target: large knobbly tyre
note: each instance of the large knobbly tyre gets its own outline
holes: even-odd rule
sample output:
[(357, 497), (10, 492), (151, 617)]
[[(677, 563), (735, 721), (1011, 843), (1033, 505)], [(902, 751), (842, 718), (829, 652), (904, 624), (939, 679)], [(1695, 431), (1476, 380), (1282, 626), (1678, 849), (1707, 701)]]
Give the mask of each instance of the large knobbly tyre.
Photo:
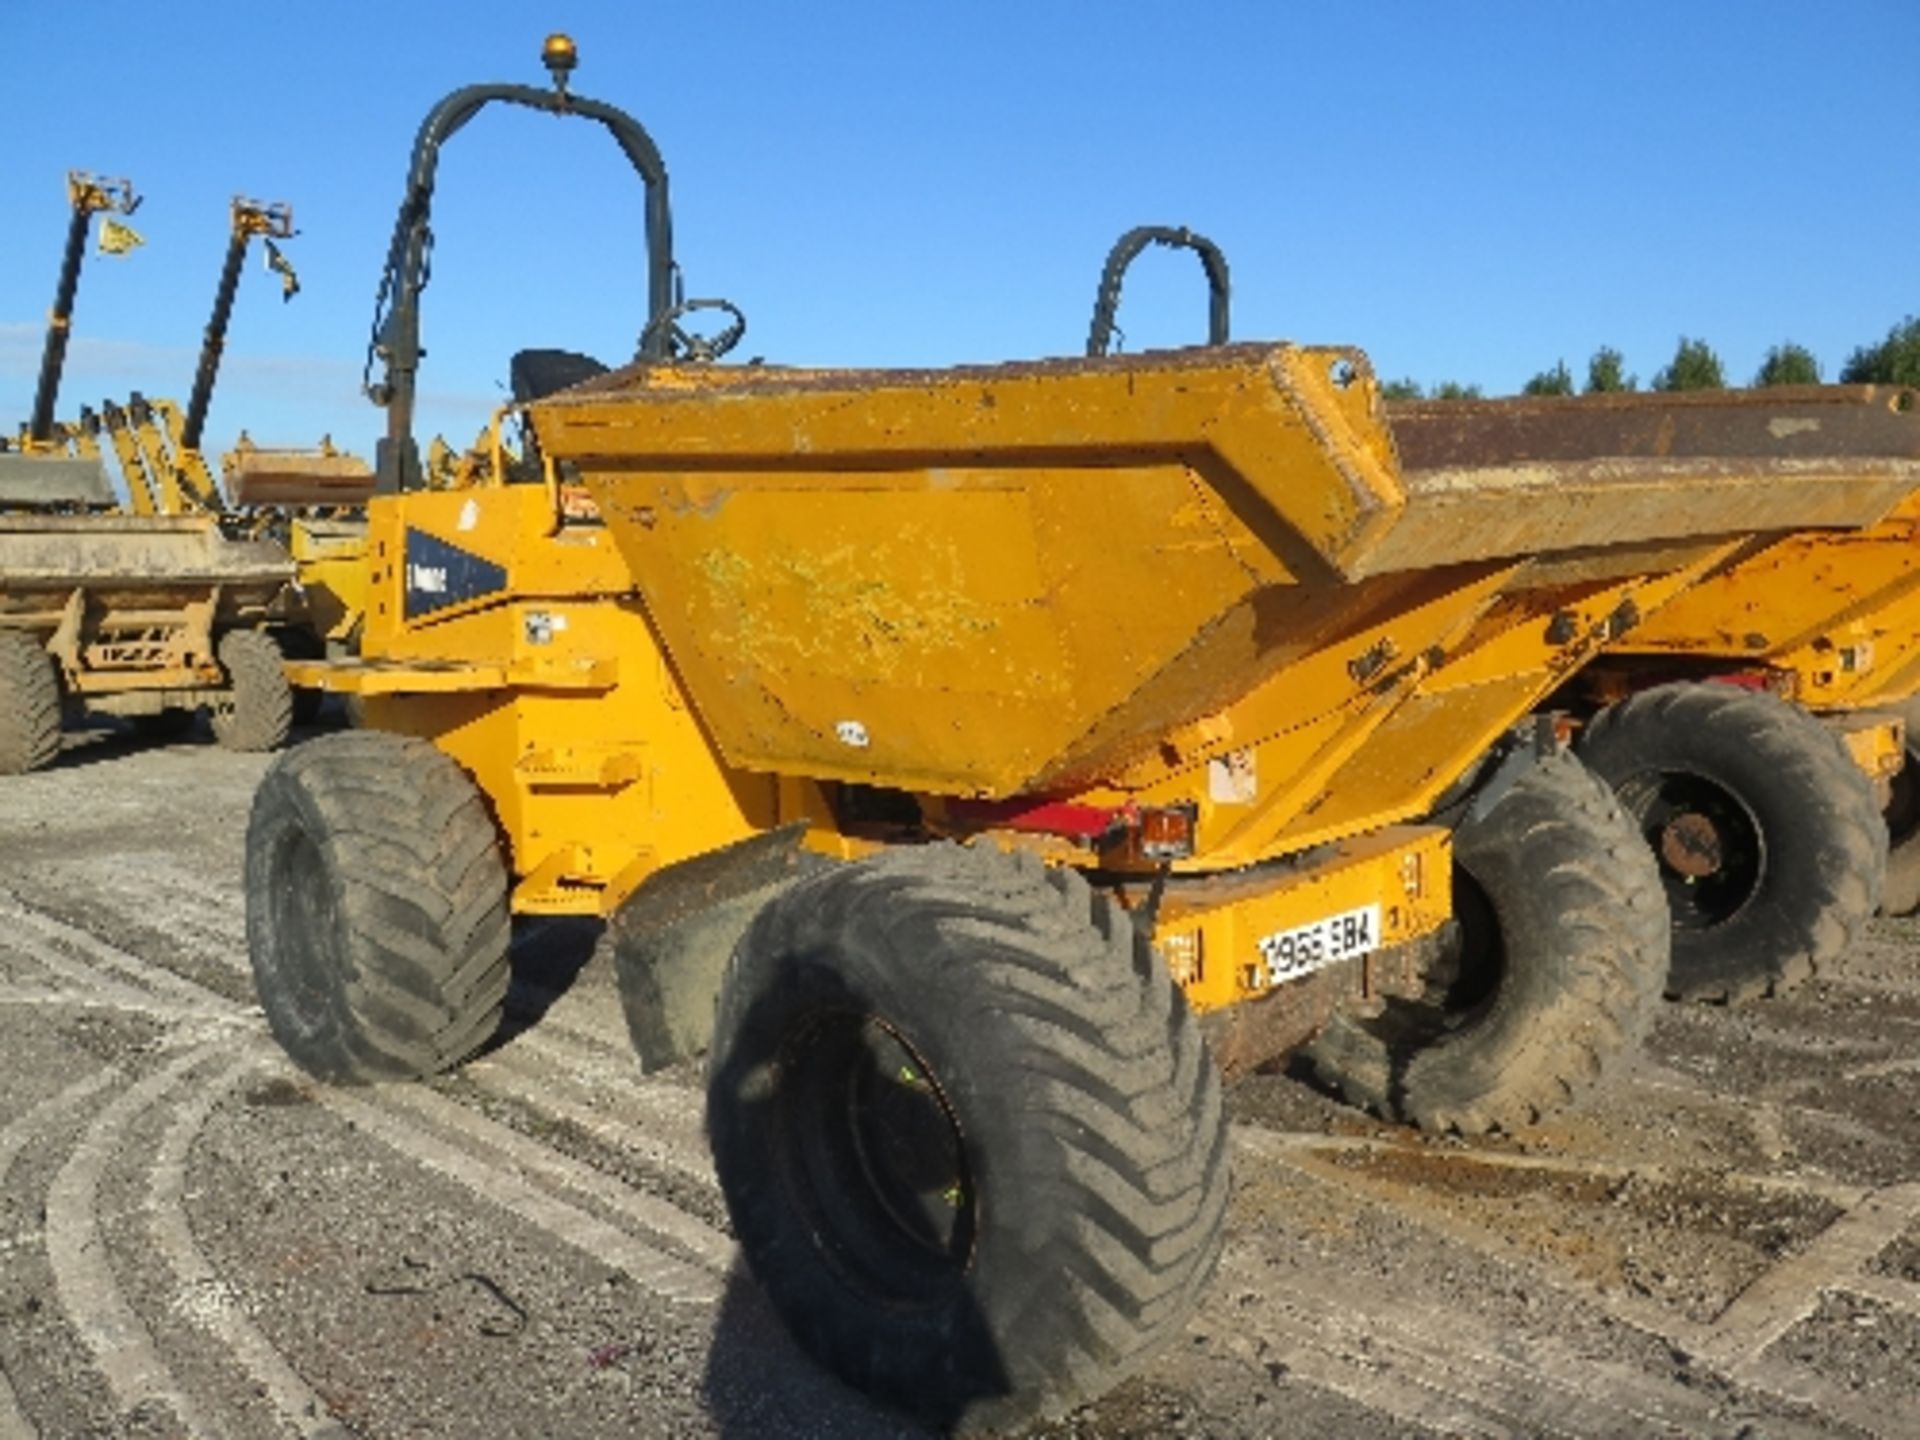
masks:
[(217, 657), (227, 677), (228, 689), (211, 708), (211, 726), (217, 741), (226, 748), (241, 751), (269, 751), (284, 745), (292, 725), (294, 703), (292, 690), (283, 671), (283, 653), (271, 633), (257, 630), (231, 630), (217, 644)]
[(1905, 766), (1893, 779), (1891, 800), (1885, 812), (1889, 846), (1882, 910), (1889, 915), (1905, 916), (1920, 908), (1920, 696), (1898, 706), (1906, 725)]
[(995, 1426), (1065, 1410), (1098, 1394), (1182, 1328), (1217, 1260), (1229, 1185), (1220, 1078), (1181, 993), (1123, 913), (1075, 873), (989, 851), (943, 845), (891, 852), (801, 883), (767, 905), (734, 952), (722, 994), (708, 1072), (709, 1139), (734, 1226), (758, 1281), (801, 1345), (849, 1383), (938, 1427)]
[(17, 775), (44, 768), (56, 759), (61, 745), (62, 709), (59, 680), (52, 658), (34, 637), (22, 631), (0, 628), (0, 775)]
[(1637, 1051), (1659, 1003), (1669, 955), (1666, 909), (1656, 866), (1609, 788), (1569, 754), (1542, 757), (1488, 810), (1465, 821), (1454, 837), (1456, 934), (1420, 1001), (1392, 1001), (1378, 1018), (1335, 1017), (1305, 1052), (1318, 1074), (1357, 1106), (1433, 1131), (1513, 1132), (1562, 1108)]
[(324, 736), (277, 759), (257, 790), (248, 827), (245, 884), (249, 952), (260, 999), (274, 1034), (296, 1063), (324, 1081), (350, 1083), (419, 1078), (453, 1067), (484, 1043), (497, 1029), (508, 985), (508, 878), (498, 829), (479, 790), (458, 764), (424, 740), (375, 731)]
[(1579, 753), (1610, 784), (1657, 859), (1672, 913), (1673, 957), (1667, 991), (1678, 999), (1735, 1001), (1784, 992), (1844, 952), (1880, 903), (1889, 836), (1866, 775), (1852, 762), (1843, 742), (1812, 717), (1772, 695), (1718, 683), (1678, 683), (1651, 688), (1602, 711), (1588, 728)]

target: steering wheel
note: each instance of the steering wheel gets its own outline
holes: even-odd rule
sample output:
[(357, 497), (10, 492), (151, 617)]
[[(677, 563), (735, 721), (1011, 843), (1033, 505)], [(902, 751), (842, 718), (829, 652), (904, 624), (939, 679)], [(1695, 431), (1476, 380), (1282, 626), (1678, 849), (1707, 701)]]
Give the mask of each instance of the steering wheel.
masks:
[[(694, 299), (680, 302), (655, 317), (642, 332), (638, 349), (644, 351), (652, 338), (665, 328), (670, 340), (669, 353), (672, 360), (710, 363), (735, 348), (745, 334), (746, 322), (743, 312), (731, 302), (723, 299)], [(690, 332), (679, 323), (683, 317), (700, 310), (720, 310), (732, 317), (729, 324), (709, 337)]]

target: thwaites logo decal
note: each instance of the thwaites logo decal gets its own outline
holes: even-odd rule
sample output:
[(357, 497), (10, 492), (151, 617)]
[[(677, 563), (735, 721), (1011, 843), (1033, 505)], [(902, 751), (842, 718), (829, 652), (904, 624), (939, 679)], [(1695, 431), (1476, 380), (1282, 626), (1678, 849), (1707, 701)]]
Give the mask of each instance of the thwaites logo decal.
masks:
[(404, 580), (404, 616), (409, 621), (504, 590), (508, 581), (506, 568), (419, 530), (409, 528), (406, 537)]

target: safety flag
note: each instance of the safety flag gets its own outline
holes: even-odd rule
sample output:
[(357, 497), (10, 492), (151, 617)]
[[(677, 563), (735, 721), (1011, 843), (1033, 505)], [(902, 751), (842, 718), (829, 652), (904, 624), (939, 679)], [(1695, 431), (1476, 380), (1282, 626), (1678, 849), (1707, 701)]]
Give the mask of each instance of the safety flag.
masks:
[(283, 290), (283, 303), (291, 299), (300, 289), (298, 278), (292, 265), (271, 239), (265, 239), (264, 244), (266, 268), (280, 276)]
[(111, 256), (124, 256), (135, 248), (144, 244), (144, 238), (134, 229), (109, 217), (103, 217), (97, 241), (99, 253)]

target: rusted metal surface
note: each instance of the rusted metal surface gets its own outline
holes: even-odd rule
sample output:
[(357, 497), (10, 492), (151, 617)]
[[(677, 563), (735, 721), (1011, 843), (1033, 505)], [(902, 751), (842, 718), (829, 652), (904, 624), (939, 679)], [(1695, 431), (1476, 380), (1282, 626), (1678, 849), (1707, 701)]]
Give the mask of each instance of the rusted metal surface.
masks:
[(1689, 811), (1676, 816), (1662, 829), (1657, 850), (1664, 862), (1677, 873), (1690, 879), (1701, 879), (1718, 873), (1724, 862), (1723, 839), (1712, 819), (1703, 814)]
[(336, 507), (362, 504), (374, 493), (374, 474), (367, 462), (357, 456), (337, 452), (326, 446), (316, 449), (268, 449), (243, 445), (222, 458), (223, 477), (233, 505), (248, 507), (306, 506)]
[(1920, 410), (1909, 387), (1817, 386), (1760, 390), (1516, 398), (1490, 401), (1393, 403), (1385, 406), (1411, 510), (1425, 515), (1427, 527), (1402, 526), (1372, 563), (1382, 566), (1462, 558), (1477, 551), (1560, 550), (1598, 539), (1608, 545), (1668, 536), (1859, 527), (1877, 520), (1920, 486)]
[(1405, 470), (1426, 471), (1544, 462), (1643, 459), (1713, 462), (1726, 473), (1747, 473), (1753, 460), (1920, 459), (1920, 404), (1910, 386), (1787, 386), (1754, 390), (1606, 394), (1575, 397), (1523, 397), (1485, 401), (1390, 402), (1384, 407)]
[(194, 517), (62, 516), (0, 516), (0, 592), (48, 586), (63, 588), (89, 581), (115, 582), (131, 588), (188, 580), (271, 588), (293, 577), (292, 563), (282, 548), (266, 541), (228, 538), (210, 520)]
[(72, 506), (105, 509), (115, 505), (114, 493), (99, 459), (36, 454), (24, 455), (0, 453), (0, 509), (11, 507)]

